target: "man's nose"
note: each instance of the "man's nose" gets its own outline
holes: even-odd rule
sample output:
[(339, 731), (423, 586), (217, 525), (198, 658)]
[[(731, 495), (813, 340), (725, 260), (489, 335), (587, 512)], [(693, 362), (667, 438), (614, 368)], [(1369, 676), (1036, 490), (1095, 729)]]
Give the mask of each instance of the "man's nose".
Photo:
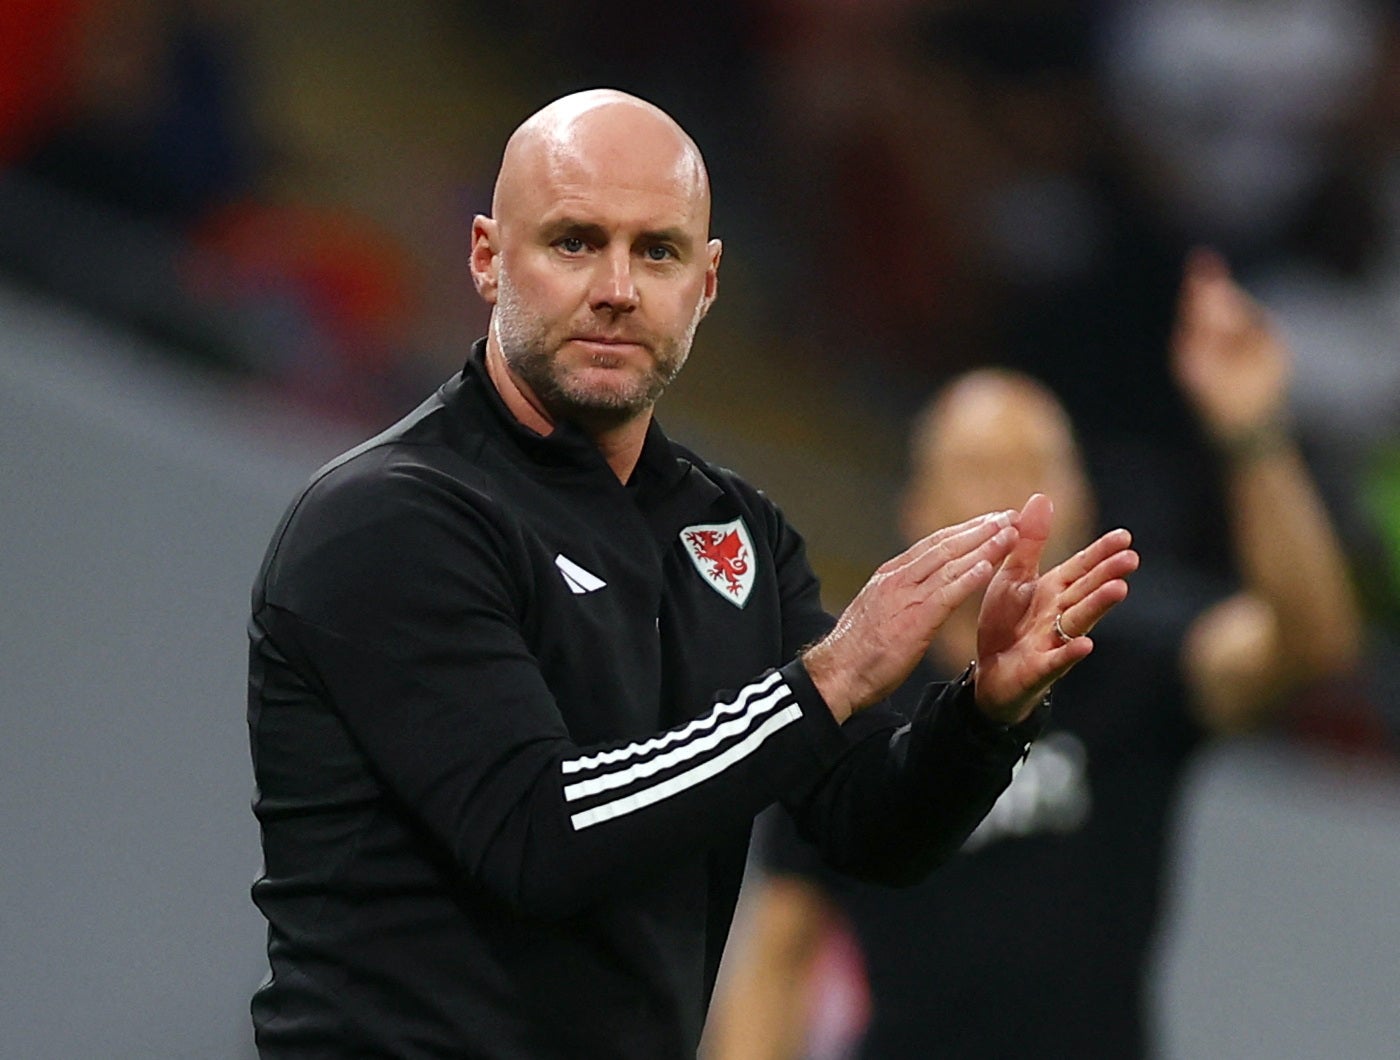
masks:
[(619, 248), (600, 255), (590, 299), (591, 307), (596, 311), (610, 310), (615, 313), (625, 313), (634, 310), (638, 303), (638, 293), (634, 279), (632, 255), (628, 249)]

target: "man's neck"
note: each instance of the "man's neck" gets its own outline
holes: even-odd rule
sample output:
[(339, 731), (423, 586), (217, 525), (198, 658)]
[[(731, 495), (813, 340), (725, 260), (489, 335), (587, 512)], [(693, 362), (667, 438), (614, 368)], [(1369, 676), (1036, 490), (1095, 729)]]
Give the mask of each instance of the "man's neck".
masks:
[[(555, 427), (555, 421), (528, 387), (511, 372), (500, 349), (493, 340), (488, 339), (485, 360), (487, 374), (510, 412), (523, 426), (543, 436), (551, 434)], [(639, 460), (651, 419), (650, 411), (621, 424), (596, 430), (581, 424), (621, 483), (627, 483)]]

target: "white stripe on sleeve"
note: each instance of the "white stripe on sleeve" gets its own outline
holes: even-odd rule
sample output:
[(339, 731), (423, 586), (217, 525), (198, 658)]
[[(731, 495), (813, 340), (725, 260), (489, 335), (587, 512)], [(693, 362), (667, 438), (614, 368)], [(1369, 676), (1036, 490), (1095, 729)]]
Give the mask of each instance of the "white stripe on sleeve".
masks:
[(695, 733), (714, 727), (723, 716), (745, 712), (751, 700), (766, 693), (779, 684), (784, 692), (789, 692), (780, 672), (775, 670), (762, 680), (742, 689), (732, 701), (715, 705), (709, 713), (693, 720), (682, 728), (670, 731), (642, 742), (563, 762), (562, 771), (566, 774), (576, 773), (636, 757), (687, 739)]
[(624, 786), (653, 775), (671, 766), (687, 761), (715, 748), (727, 739), (750, 729), (756, 722), (792, 697), (786, 684), (782, 684), (764, 698), (752, 701), (740, 716), (717, 726), (709, 733), (648, 760), (565, 786), (564, 795), (566, 801), (572, 801)]
[(717, 774), (756, 751), (768, 738), (781, 729), (802, 717), (801, 708), (794, 703), (768, 718), (763, 724), (741, 741), (733, 745), (721, 754), (698, 763), (690, 769), (666, 780), (623, 797), (571, 816), (570, 820), (576, 831), (634, 812), (682, 792)]

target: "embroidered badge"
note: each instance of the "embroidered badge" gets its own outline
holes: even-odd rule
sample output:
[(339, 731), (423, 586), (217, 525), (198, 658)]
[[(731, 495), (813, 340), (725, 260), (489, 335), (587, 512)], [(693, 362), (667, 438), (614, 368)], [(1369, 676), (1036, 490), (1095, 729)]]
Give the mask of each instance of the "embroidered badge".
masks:
[(754, 583), (754, 551), (749, 533), (742, 518), (723, 524), (703, 524), (686, 527), (679, 534), (688, 555), (697, 570), (717, 593), (737, 607), (744, 607)]

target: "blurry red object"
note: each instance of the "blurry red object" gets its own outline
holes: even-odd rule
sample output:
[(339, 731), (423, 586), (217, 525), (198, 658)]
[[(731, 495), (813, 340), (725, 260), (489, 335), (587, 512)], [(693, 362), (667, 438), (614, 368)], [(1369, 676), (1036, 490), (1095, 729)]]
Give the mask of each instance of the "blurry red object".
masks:
[(0, 167), (17, 161), (64, 109), (72, 89), (76, 49), (86, 11), (92, 6), (93, 0), (5, 0), (0, 3)]
[(190, 279), (196, 295), (210, 301), (233, 304), (268, 296), (294, 298), (319, 328), (330, 337), (340, 356), (360, 369), (384, 369), (401, 352), (415, 312), (408, 255), (393, 236), (368, 219), (352, 213), (314, 206), (278, 206), (245, 199), (214, 212), (190, 233), (205, 262), (218, 262), (218, 269), (204, 269)]

